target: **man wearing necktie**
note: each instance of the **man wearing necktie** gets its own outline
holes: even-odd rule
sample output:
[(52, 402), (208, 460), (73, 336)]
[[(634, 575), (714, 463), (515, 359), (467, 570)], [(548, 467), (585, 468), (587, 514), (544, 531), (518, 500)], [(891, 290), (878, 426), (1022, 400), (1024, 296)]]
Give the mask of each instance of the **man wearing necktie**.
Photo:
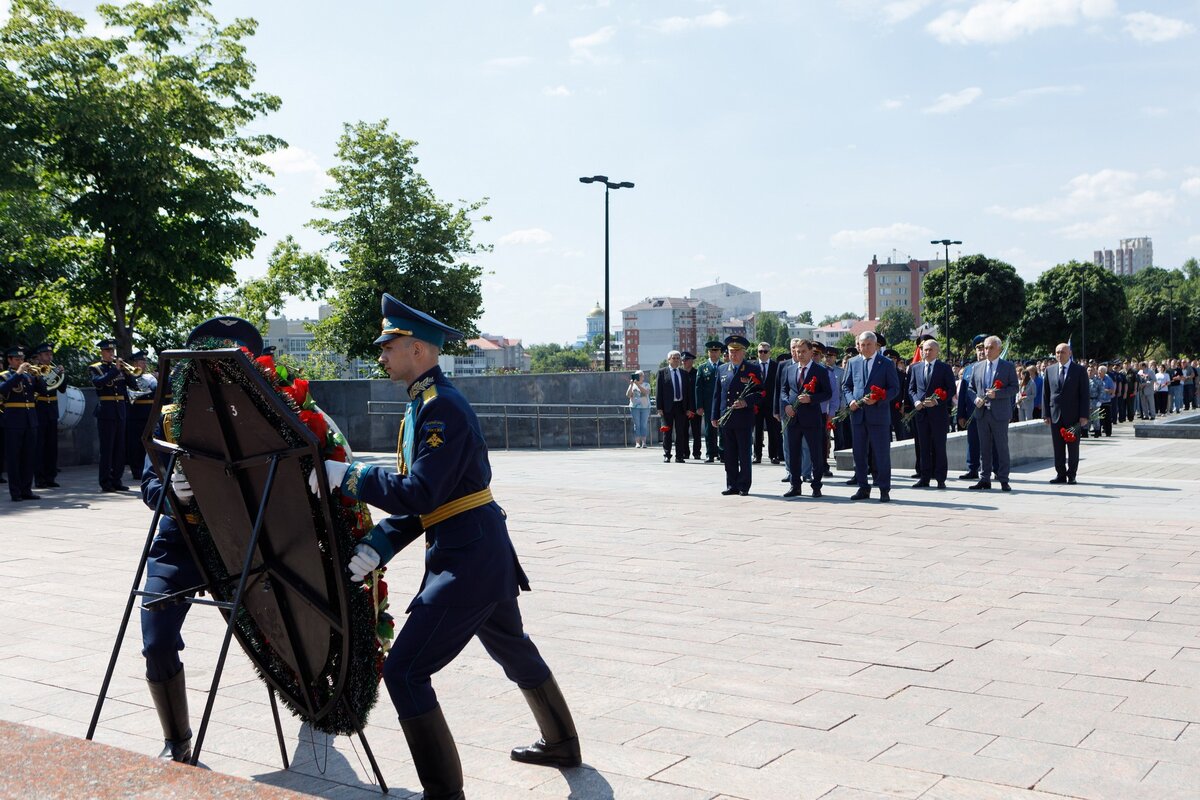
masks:
[(1059, 343), (1056, 348), (1055, 355), (1057, 363), (1049, 369), (1043, 384), (1043, 407), (1046, 411), (1045, 422), (1051, 429), (1056, 477), (1049, 482), (1055, 484), (1075, 484), (1079, 460), (1079, 436), (1069, 443), (1062, 438), (1062, 430), (1077, 425), (1082, 429), (1089, 423), (1089, 390), (1087, 377), (1083, 367), (1073, 361), (1071, 346), (1067, 343)]
[[(870, 497), (868, 478), (868, 455), (874, 459), (876, 485), (880, 492), (880, 502), (890, 502), (891, 465), (890, 460), (891, 403), (898, 397), (900, 390), (899, 378), (894, 364), (880, 353), (876, 335), (868, 330), (859, 335), (857, 341), (859, 355), (855, 356), (847, 365), (842, 386), (843, 395), (851, 411), (852, 441), (855, 465), (855, 481), (860, 488), (850, 499), (862, 500)], [(875, 385), (885, 392), (882, 400), (871, 399), (871, 390)]]
[[(926, 488), (936, 479), (938, 489), (945, 489), (948, 470), (947, 443), (949, 412), (955, 396), (955, 379), (951, 367), (939, 358), (940, 345), (934, 338), (922, 341), (921, 350), (922, 360), (910, 368), (909, 394), (912, 404), (917, 410), (915, 425), (919, 448), (918, 479), (913, 488)], [(940, 388), (944, 394), (941, 398), (936, 393)]]
[(969, 489), (986, 490), (991, 488), (991, 477), (993, 472), (1000, 482), (1002, 491), (1012, 491), (1009, 482), (1009, 460), (1008, 428), (1012, 415), (1014, 398), (1018, 390), (1018, 380), (1015, 367), (1011, 361), (1000, 358), (1002, 343), (998, 336), (988, 336), (984, 341), (984, 359), (974, 365), (971, 376), (972, 388), (976, 396), (975, 404), (976, 408), (975, 419), (978, 424), (981, 460), (980, 480)]
[(690, 414), (694, 414), (694, 385), (682, 368), (682, 353), (673, 349), (668, 355), (668, 365), (659, 371), (656, 383), (656, 404), (662, 420), (662, 426), (668, 428), (663, 434), (664, 462), (670, 462), (673, 442), (675, 446), (675, 459), (677, 463), (684, 463), (688, 456)]
[(827, 371), (813, 359), (813, 341), (798, 338), (791, 341), (792, 360), (784, 366), (780, 373), (780, 390), (778, 404), (781, 414), (787, 421), (784, 435), (791, 472), (791, 487), (783, 496), (788, 498), (801, 496), (804, 460), (803, 448), (807, 446), (811, 464), (809, 477), (813, 497), (820, 497), (824, 473), (823, 462), (825, 431), (825, 417), (822, 406), (834, 394)]
[(751, 366), (758, 371), (768, 400), (758, 412), (755, 423), (754, 463), (761, 463), (765, 434), (768, 456), (772, 464), (778, 464), (783, 459), (781, 424), (774, 414), (774, 399), (778, 394), (778, 385), (779, 365), (770, 355), (770, 343), (760, 342), (757, 349), (758, 361)]

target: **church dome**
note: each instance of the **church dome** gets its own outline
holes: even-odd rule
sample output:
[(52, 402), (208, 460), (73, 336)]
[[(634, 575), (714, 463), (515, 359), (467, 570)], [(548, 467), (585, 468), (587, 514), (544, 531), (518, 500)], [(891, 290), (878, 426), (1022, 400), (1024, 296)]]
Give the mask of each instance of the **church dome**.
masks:
[(587, 313), (587, 317), (591, 318), (594, 317), (601, 317), (604, 315), (604, 311), (602, 307), (597, 302), (593, 309)]

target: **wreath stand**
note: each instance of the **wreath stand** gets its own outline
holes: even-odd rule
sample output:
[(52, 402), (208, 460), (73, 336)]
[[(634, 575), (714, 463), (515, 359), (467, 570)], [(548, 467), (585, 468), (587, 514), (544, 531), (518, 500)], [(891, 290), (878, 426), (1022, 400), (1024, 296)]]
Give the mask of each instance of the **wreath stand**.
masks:
[[(287, 563), (287, 556), (262, 535), (270, 516), (269, 501), (279, 480), (281, 463), (294, 462), (293, 472), (302, 478), (297, 458), (309, 455), (317, 465), (322, 463), (314, 435), (287, 414), (280, 415), (305, 440), (304, 446), (289, 446), (280, 439), (272, 450), (252, 447), (268, 436), (251, 437), (252, 455), (244, 455), (246, 421), (234, 425), (233, 419), (253, 407), (243, 388), (220, 381), (213, 371), (213, 361), (232, 359), (245, 372), (241, 377), (258, 388), (259, 400), (274, 401), (278, 410), (288, 411), (269, 383), (238, 350), (177, 350), (164, 352), (160, 360), (158, 392), (143, 439), (157, 469), (166, 454), (166, 467), (158, 472), (163, 488), (153, 515), (86, 736), (92, 741), (137, 597), (146, 599), (142, 606), (149, 610), (179, 602), (218, 607), (226, 616), (226, 628), (189, 764), (198, 763), (223, 671), (239, 614), (256, 614), (248, 602), (247, 589), (254, 585), (270, 596), (279, 612), (277, 621), (289, 646), (312, 640), (312, 618), (318, 618), (327, 624), (326, 632), (339, 634), (347, 657), (349, 646), (348, 621), (344, 602), (334, 605)], [(220, 580), (209, 572), (196, 549), (194, 526), (174, 494), (168, 491), (169, 478), (181, 458), (203, 470), (192, 487), (213, 490), (213, 476), (240, 487), (250, 531), (239, 573)], [(169, 362), (194, 358), (200, 381), (188, 389), (203, 388), (201, 400), (218, 400), (205, 410), (213, 413), (202, 421), (222, 452), (204, 452), (200, 448), (180, 446), (154, 437), (154, 427), (161, 416), (165, 387), (170, 386)], [(206, 582), (168, 595), (140, 589), (152, 542), (168, 505)], [(318, 707), (308, 692), (294, 693), (279, 685), (248, 650), (265, 681), (284, 770), (290, 769), (275, 693), (286, 694), (308, 719), (320, 718), (335, 708), (347, 714), (364, 749), (382, 794), (389, 791), (359, 720), (344, 692), (338, 691), (336, 701)], [(313, 685), (313, 673), (304, 657), (289, 658), (303, 687)], [(334, 559), (339, 559), (328, 503), (321, 503)], [(322, 497), (331, 497), (324, 469), (316, 469)], [(308, 629), (293, 616), (292, 606), (308, 614)], [(334, 570), (334, 589), (343, 590), (340, 570)], [(265, 481), (247, 476), (249, 469), (260, 474), (265, 466)], [(258, 483), (262, 486), (252, 518), (253, 495)], [(223, 556), (237, 543), (224, 540)], [(243, 505), (230, 501), (227, 489), (223, 506)], [(231, 599), (225, 600), (229, 586), (237, 582)], [(343, 657), (341, 674), (344, 679), (347, 668)], [(211, 600), (197, 596), (206, 592), (214, 596)], [(220, 492), (208, 495), (220, 503)]]

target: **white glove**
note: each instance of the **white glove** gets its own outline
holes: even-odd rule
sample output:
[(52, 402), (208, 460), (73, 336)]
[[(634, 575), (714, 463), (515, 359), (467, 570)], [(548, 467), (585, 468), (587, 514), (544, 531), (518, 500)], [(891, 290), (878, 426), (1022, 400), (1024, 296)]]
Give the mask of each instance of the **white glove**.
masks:
[[(345, 462), (326, 460), (324, 464), (329, 485), (335, 488), (340, 486), (344, 477), (351, 464)], [(315, 468), (310, 475), (308, 481), (309, 488), (315, 495), (320, 496), (317, 474)]]
[(362, 582), (367, 574), (376, 569), (380, 562), (380, 555), (376, 550), (366, 544), (358, 544), (348, 564), (351, 580), (355, 582)]
[(181, 472), (173, 472), (170, 481), (172, 491), (178, 499), (185, 502), (189, 501), (194, 497), (194, 493), (186, 476)]

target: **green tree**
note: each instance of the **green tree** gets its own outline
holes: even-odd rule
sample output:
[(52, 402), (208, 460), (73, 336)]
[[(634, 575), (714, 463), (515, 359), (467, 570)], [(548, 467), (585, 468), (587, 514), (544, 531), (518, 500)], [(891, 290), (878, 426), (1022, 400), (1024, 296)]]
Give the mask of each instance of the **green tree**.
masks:
[[(257, 158), (283, 145), (275, 136), (243, 134), (244, 128), (280, 106), (277, 96), (251, 91), (256, 67), (247, 59), (244, 40), (253, 35), (257, 23), (243, 18), (222, 26), (208, 10), (208, 0), (162, 0), (96, 7), (107, 36), (87, 35), (84, 20), (44, 0), (12, 0), (10, 22), (0, 32), (0, 57), (21, 92), (17, 118), (5, 131), (34, 154), (42, 177), (51, 185), (72, 228), (54, 240), (68, 255), (63, 283), (39, 284), (32, 293), (38, 299), (16, 305), (19, 312), (47, 307), (67, 307), (97, 333), (115, 335), (121, 353), (129, 353), (135, 335), (173, 326), (182, 315), (214, 309), (214, 287), (234, 282), (233, 261), (249, 255), (260, 232), (249, 222), (255, 211), (248, 201), (268, 191), (256, 178), (267, 169)], [(19, 313), (23, 325), (32, 322), (27, 314)]]
[[(959, 355), (969, 349), (969, 341), (974, 335), (982, 333), (1007, 339), (1013, 335), (1022, 316), (1026, 300), (1026, 287), (1013, 266), (1002, 261), (976, 254), (963, 257), (951, 263), (951, 296), (950, 331), (942, 331), (943, 343), (947, 335)], [(927, 274), (922, 284), (924, 318), (944, 327), (946, 286), (945, 273), (941, 270), (935, 270)], [(955, 355), (944, 351), (943, 357), (949, 359)]]
[(818, 323), (817, 327), (823, 327), (845, 319), (851, 319), (859, 321), (864, 319), (863, 315), (852, 312), (844, 312), (840, 314), (830, 315), (825, 317)]
[(325, 297), (325, 287), (330, 283), (331, 269), (323, 253), (304, 253), (291, 235), (276, 244), (268, 260), (268, 267), (266, 275), (244, 281), (223, 300), (224, 312), (244, 318), (264, 330), (269, 316), (280, 312), (289, 298), (299, 298), (312, 301)]
[(314, 205), (337, 216), (315, 220), (309, 225), (333, 239), (328, 249), (340, 257), (331, 277), (333, 314), (313, 328), (317, 348), (364, 358), (377, 352), (373, 340), (379, 335), (380, 297), (385, 291), (470, 336), (478, 335), (475, 323), (482, 314), (481, 269), (463, 259), (491, 248), (473, 242), (472, 215), (484, 206), (486, 199), (459, 207), (438, 200), (429, 184), (415, 169), (418, 160), (415, 154), (416, 142), (402, 139), (387, 130), (387, 120), (347, 124), (338, 142), (338, 164), (328, 172), (337, 183)]
[(835, 346), (839, 349), (843, 351), (850, 347), (856, 346), (856, 338), (854, 334), (847, 332), (838, 339)]
[(887, 308), (880, 316), (877, 332), (882, 333), (891, 347), (895, 348), (898, 344), (908, 340), (915, 325), (915, 318), (909, 309), (902, 307)]
[(809, 325), (813, 325), (813, 316), (812, 311), (806, 310), (795, 316), (795, 322), (798, 324)]
[(1147, 357), (1153, 352), (1160, 350), (1170, 356), (1176, 356), (1180, 350), (1189, 350), (1194, 346), (1193, 337), (1199, 330), (1195, 303), (1190, 292), (1189, 265), (1185, 263), (1181, 270), (1172, 270), (1150, 267), (1124, 280), (1129, 310), (1129, 323), (1125, 343), (1128, 353), (1139, 360)]
[(773, 349), (781, 348), (787, 351), (790, 340), (787, 326), (780, 318), (776, 312), (765, 311), (757, 313), (755, 322), (757, 341), (764, 341), (769, 343)]
[(556, 343), (532, 345), (525, 350), (531, 357), (531, 373), (549, 373), (591, 370), (591, 363), (589, 355), (585, 350), (566, 348)]
[[(1028, 290), (1025, 314), (1020, 321), (1017, 337), (1023, 352), (1049, 354), (1058, 343), (1070, 340), (1077, 356), (1108, 358), (1118, 354), (1126, 340), (1129, 307), (1124, 288), (1116, 275), (1100, 266), (1073, 261), (1053, 267), (1041, 274)], [(1081, 302), (1081, 291), (1086, 293)]]

